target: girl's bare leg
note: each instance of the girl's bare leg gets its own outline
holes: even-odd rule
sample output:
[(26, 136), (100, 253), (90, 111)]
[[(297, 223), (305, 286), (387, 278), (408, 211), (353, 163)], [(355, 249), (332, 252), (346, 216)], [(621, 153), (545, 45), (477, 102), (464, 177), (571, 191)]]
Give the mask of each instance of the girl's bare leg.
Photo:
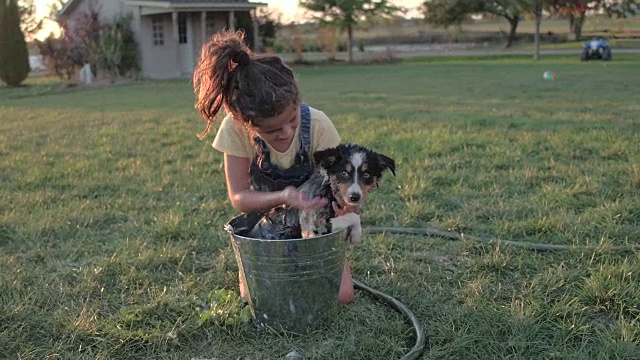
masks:
[(345, 261), (338, 297), (338, 301), (343, 304), (347, 304), (351, 303), (354, 299), (355, 293), (354, 295), (354, 290), (352, 278), (349, 264), (347, 260)]
[(243, 279), (241, 274), (239, 272), (238, 280), (239, 278), (239, 283), (240, 295), (242, 299), (248, 300), (247, 294), (245, 292), (245, 288)]

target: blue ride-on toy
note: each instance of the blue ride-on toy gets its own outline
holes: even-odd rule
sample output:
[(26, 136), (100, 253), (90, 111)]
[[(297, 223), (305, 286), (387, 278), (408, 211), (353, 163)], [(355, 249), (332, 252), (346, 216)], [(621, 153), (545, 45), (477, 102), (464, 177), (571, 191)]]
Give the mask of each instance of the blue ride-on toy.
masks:
[(589, 41), (584, 43), (581, 55), (581, 61), (597, 60), (601, 60), (608, 61), (612, 60), (612, 54), (611, 50), (605, 38), (595, 37)]

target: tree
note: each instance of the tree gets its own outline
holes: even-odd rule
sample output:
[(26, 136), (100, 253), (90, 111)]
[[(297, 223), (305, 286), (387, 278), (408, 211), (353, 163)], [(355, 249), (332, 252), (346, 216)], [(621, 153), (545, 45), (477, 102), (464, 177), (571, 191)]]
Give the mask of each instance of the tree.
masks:
[(554, 12), (568, 17), (569, 21), (569, 30), (575, 40), (580, 40), (582, 33), (582, 29), (587, 11), (595, 11), (601, 9), (603, 0), (547, 0), (548, 4), (550, 5)]
[(529, 0), (493, 0), (491, 1), (484, 1), (484, 5), (483, 12), (488, 13), (502, 17), (508, 21), (510, 28), (505, 47), (508, 48), (512, 46), (514, 41), (515, 41), (517, 29), (520, 21), (526, 14), (534, 11), (534, 6)]
[(635, 0), (623, 0), (619, 1), (607, 1), (605, 4), (605, 10), (608, 16), (614, 16), (619, 19), (620, 18), (626, 18), (634, 16), (640, 11), (640, 5), (637, 4)]
[(20, 26), (21, 22), (20, 11), (16, 0), (0, 0), (0, 79), (8, 85), (13, 87), (18, 86), (26, 79), (30, 71), (29, 58), (28, 50), (24, 35)]
[(353, 31), (355, 26), (360, 22), (371, 16), (387, 16), (392, 15), (404, 9), (394, 6), (387, 0), (300, 0), (300, 6), (318, 14), (314, 17), (322, 22), (334, 24), (347, 32), (347, 39), (348, 61), (353, 62)]
[(35, 2), (34, 0), (20, 0), (18, 3), (19, 8), (21, 17), (21, 26), (23, 33), (27, 34), (32, 39), (42, 28), (44, 22), (43, 19), (39, 19), (37, 16)]
[(534, 6), (535, 28), (535, 35), (534, 42), (535, 46), (534, 55), (534, 60), (540, 60), (540, 28), (542, 20), (543, 0), (534, 0)]
[(425, 19), (429, 22), (435, 25), (442, 26), (459, 25), (466, 20), (473, 14), (484, 13), (491, 14), (505, 18), (508, 22), (510, 27), (505, 47), (511, 47), (515, 40), (518, 24), (525, 14), (533, 11), (533, 4), (527, 0), (433, 0), (422, 3), (425, 14)]
[(482, 9), (480, 0), (429, 0), (423, 3), (422, 11), (427, 22), (436, 26), (447, 28), (450, 26), (459, 26), (464, 22), (468, 20), (472, 14), (480, 13)]
[(272, 12), (272, 11), (261, 9), (258, 13), (257, 19), (258, 23), (259, 35), (262, 42), (263, 50), (272, 51), (275, 42), (278, 29), (282, 27), (281, 14)]

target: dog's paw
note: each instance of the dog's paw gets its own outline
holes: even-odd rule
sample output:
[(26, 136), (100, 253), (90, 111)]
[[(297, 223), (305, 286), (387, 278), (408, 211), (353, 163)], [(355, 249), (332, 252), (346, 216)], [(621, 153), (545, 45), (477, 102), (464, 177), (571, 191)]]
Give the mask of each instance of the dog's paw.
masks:
[(331, 219), (332, 229), (333, 231), (337, 231), (345, 229), (349, 229), (346, 236), (346, 240), (354, 245), (360, 243), (362, 236), (362, 228), (359, 214), (353, 213), (348, 213)]
[(349, 228), (346, 237), (345, 241), (346, 240), (352, 245), (356, 245), (360, 243), (362, 238), (362, 227), (359, 221), (357, 224)]

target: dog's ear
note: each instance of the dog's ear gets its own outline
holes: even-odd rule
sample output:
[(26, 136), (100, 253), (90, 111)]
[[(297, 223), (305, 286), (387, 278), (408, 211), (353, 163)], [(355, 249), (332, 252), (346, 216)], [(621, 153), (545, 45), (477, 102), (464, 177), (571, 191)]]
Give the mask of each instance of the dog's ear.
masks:
[(378, 154), (378, 160), (381, 170), (384, 171), (385, 169), (389, 169), (392, 173), (395, 177), (396, 176), (395, 171), (395, 162), (393, 159), (386, 156), (382, 154)]
[(341, 157), (340, 152), (338, 148), (331, 148), (319, 151), (318, 151), (313, 154), (315, 165), (326, 169), (332, 166), (338, 162)]

